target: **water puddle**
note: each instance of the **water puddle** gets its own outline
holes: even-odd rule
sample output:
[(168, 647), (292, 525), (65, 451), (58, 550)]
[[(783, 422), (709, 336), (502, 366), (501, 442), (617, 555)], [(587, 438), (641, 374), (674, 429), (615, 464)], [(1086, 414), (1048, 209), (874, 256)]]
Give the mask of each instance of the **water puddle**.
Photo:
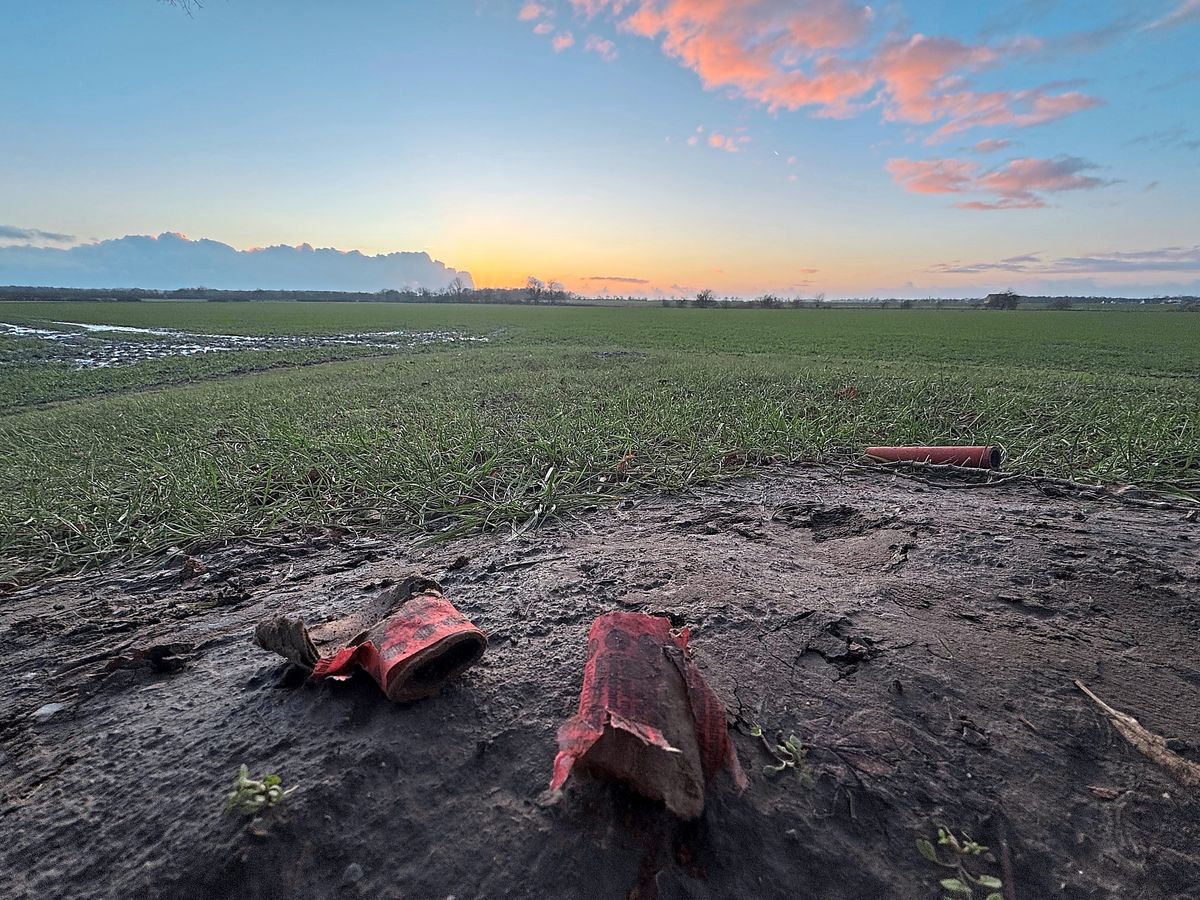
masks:
[(427, 345), (485, 342), (489, 339), (450, 331), (390, 331), (311, 335), (240, 335), (195, 333), (169, 329), (157, 329), (86, 323), (53, 322), (66, 328), (59, 330), (0, 322), (0, 336), (37, 339), (45, 342), (47, 352), (37, 354), (37, 361), (68, 363), (80, 368), (99, 368), (133, 364), (145, 360), (210, 353), (250, 350), (271, 351), (362, 346), (384, 349), (411, 349)]
[(116, 332), (160, 335), (171, 334), (171, 330), (145, 328), (104, 324), (76, 323), (61, 321), (54, 321), (53, 324), (83, 329), (88, 332)]

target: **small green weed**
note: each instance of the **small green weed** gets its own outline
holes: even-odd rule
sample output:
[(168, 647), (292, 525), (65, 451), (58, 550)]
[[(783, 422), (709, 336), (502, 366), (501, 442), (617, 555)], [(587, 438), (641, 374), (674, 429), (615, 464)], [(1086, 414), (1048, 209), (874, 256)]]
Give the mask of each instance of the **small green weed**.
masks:
[(244, 764), (240, 766), (233, 791), (227, 796), (224, 808), (225, 812), (239, 812), (246, 815), (255, 815), (264, 809), (276, 805), (296, 788), (283, 789), (280, 776), (276, 774), (268, 774), (260, 780), (250, 779), (248, 767)]
[(940, 879), (939, 883), (947, 900), (959, 900), (981, 896), (986, 900), (1003, 900), (1001, 879), (987, 874), (973, 874), (966, 864), (971, 860), (977, 865), (981, 857), (990, 861), (989, 848), (974, 841), (964, 832), (960, 841), (950, 830), (938, 827), (937, 845), (925, 838), (917, 838), (916, 845), (921, 855), (931, 862), (945, 869), (953, 870), (955, 875)]
[(770, 775), (780, 773), (787, 769), (791, 769), (803, 784), (808, 785), (812, 780), (806, 762), (808, 750), (793, 733), (786, 740), (782, 739), (782, 733), (777, 734), (777, 742), (773, 745), (766, 739), (760, 726), (754, 723), (750, 730), (750, 735), (761, 740), (768, 754), (776, 761), (776, 765), (764, 765), (764, 773)]

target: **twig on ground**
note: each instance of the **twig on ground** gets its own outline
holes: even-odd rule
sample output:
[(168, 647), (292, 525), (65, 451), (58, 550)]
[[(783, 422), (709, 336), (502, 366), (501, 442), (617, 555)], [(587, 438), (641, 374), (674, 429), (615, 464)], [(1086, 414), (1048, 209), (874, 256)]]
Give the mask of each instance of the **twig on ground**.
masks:
[(1075, 686), (1088, 696), (1105, 714), (1118, 732), (1143, 755), (1164, 768), (1187, 787), (1200, 788), (1200, 766), (1168, 749), (1164, 738), (1146, 729), (1133, 717), (1115, 709), (1104, 702), (1079, 680), (1074, 680)]
[[(1091, 484), (1053, 476), (1022, 473), (999, 473), (945, 464), (936, 464), (907, 461), (868, 463), (850, 463), (851, 468), (864, 471), (883, 470), (935, 487), (950, 489), (957, 488), (987, 488), (1015, 482), (1025, 482), (1036, 486), (1050, 485), (1085, 494), (1092, 500), (1113, 500), (1127, 505), (1158, 509), (1194, 510), (1200, 502), (1189, 497), (1179, 498), (1177, 502), (1128, 496), (1101, 483)], [(1179, 496), (1174, 491), (1150, 487), (1138, 487), (1139, 491), (1156, 496)], [(953, 476), (953, 479), (922, 477), (926, 474), (940, 476)]]

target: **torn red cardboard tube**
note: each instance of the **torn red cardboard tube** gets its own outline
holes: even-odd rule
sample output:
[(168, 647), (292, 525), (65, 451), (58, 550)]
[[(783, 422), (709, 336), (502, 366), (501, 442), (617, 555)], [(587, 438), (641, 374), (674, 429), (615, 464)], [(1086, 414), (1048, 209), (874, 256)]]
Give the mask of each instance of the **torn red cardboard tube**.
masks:
[(347, 680), (361, 667), (381, 686), (390, 700), (398, 702), (415, 700), (435, 694), (445, 682), (467, 669), (482, 656), (487, 646), (487, 637), (446, 599), (437, 583), (421, 577), (409, 577), (396, 587), (378, 596), (365, 609), (348, 617), (309, 629), (300, 618), (283, 617), (258, 624), (255, 635), (256, 643), (311, 671), (311, 679)]
[(868, 457), (877, 460), (891, 462), (914, 462), (951, 465), (966, 467), (990, 469), (998, 469), (1003, 461), (1003, 451), (1000, 447), (989, 445), (987, 446), (916, 446), (868, 447), (865, 452)]
[(685, 819), (696, 819), (703, 811), (706, 782), (726, 767), (740, 790), (748, 784), (727, 731), (725, 708), (688, 655), (688, 628), (673, 632), (669, 619), (617, 611), (598, 617), (591, 625), (578, 714), (560, 727), (551, 788), (560, 789), (576, 765), (623, 782), (642, 795), (662, 800), (671, 812)]

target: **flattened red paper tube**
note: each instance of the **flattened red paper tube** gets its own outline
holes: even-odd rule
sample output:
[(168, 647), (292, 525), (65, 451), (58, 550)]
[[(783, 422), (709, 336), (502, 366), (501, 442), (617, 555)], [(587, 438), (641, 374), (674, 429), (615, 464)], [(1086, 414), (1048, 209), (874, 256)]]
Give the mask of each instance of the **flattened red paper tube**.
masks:
[(664, 801), (670, 810), (684, 818), (695, 818), (702, 812), (706, 782), (726, 767), (740, 790), (748, 784), (727, 731), (725, 707), (687, 655), (689, 629), (673, 632), (669, 619), (616, 611), (596, 618), (589, 631), (589, 656), (585, 666), (578, 713), (560, 727), (551, 788), (561, 789), (576, 763), (626, 782), (637, 792)]

